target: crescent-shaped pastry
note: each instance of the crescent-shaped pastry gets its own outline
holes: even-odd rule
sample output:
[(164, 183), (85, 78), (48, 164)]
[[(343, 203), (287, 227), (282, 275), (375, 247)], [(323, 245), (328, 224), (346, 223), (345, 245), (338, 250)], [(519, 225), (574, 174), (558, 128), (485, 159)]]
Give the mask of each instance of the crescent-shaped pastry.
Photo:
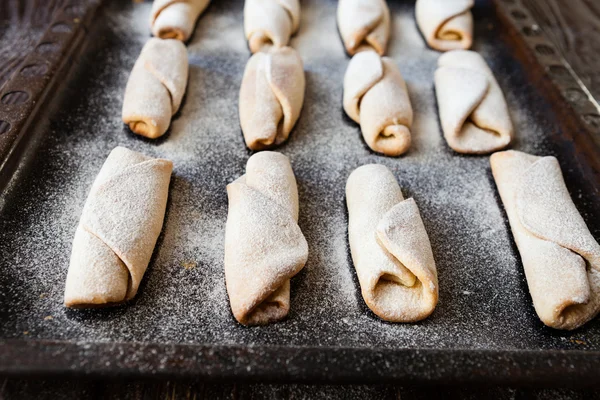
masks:
[(474, 4), (474, 0), (417, 0), (415, 8), (416, 19), (420, 30), (431, 48), (441, 51), (445, 51), (470, 48), (473, 40), (473, 18), (470, 10)]
[(348, 232), (352, 258), (358, 277), (363, 298), (370, 309), (382, 319), (393, 322), (414, 322), (424, 319), (432, 313), (438, 301), (438, 285), (436, 267), (429, 239), (416, 204), (412, 198), (404, 200), (399, 186), (390, 170), (382, 165), (371, 164), (357, 168), (348, 179), (346, 187), (346, 195), (349, 218)]
[(361, 51), (369, 49), (374, 50), (381, 55), (385, 54), (390, 33), (390, 13), (387, 4), (385, 0), (338, 0), (337, 16), (338, 28), (348, 54), (353, 55)]
[(407, 151), (411, 143), (411, 127), (413, 119), (413, 113), (406, 84), (398, 68), (391, 58), (381, 57), (374, 51), (364, 51), (354, 56), (349, 63), (344, 80), (343, 107), (349, 117), (359, 124), (365, 141), (372, 150), (391, 156), (398, 156)]
[(125, 92), (122, 115), (122, 119), (134, 133), (151, 138), (156, 138), (162, 136), (170, 126), (171, 118), (178, 110), (186, 90), (188, 75), (188, 58), (185, 46), (182, 42), (172, 39), (164, 40), (152, 37), (145, 45), (131, 72)]
[(511, 229), (521, 257), (529, 289), (536, 312), (543, 323), (553, 328), (571, 330), (579, 327), (595, 317), (600, 312), (600, 246), (593, 237), (572, 201), (564, 181), (558, 161), (553, 157), (539, 157), (516, 151), (506, 151), (493, 154), (490, 159), (493, 175), (510, 222)]
[(504, 148), (511, 142), (513, 134), (513, 127), (507, 105), (501, 89), (485, 61), (477, 52), (457, 50), (443, 54), (438, 61), (438, 68), (435, 73), (435, 85), (440, 119), (445, 138), (448, 144), (453, 150), (462, 153), (485, 154)]
[(171, 161), (163, 159), (154, 159), (122, 147), (117, 147), (109, 155), (93, 184), (84, 207), (80, 221), (75, 234), (66, 282), (64, 301), (65, 306), (77, 308), (106, 306), (120, 303), (132, 299), (136, 294), (151, 257), (163, 224), (167, 201), (170, 178), (173, 166)]
[(283, 47), (288, 45), (291, 37), (298, 29), (300, 21), (300, 4), (299, 0), (246, 0), (244, 7), (244, 27), (245, 33), (251, 52), (255, 53), (262, 50), (266, 50), (272, 47)]
[(151, 12), (151, 22), (150, 20), (151, 30), (153, 35), (162, 39), (176, 39), (184, 42), (188, 40), (194, 29), (196, 21), (206, 8), (211, 0), (154, 0)]
[(302, 60), (294, 49), (287, 47), (282, 48), (273, 48), (267, 52), (260, 52), (253, 55), (248, 62), (243, 77), (240, 92), (239, 102), (240, 124), (247, 146), (253, 150), (261, 150), (276, 146), (286, 141), (300, 114), (304, 102), (305, 80)]
[(287, 315), (290, 305), (290, 279), (302, 269), (308, 259), (308, 245), (297, 223), (299, 206), (296, 182), (290, 163), (287, 157), (279, 153), (266, 151), (255, 154), (248, 160), (245, 174), (227, 186), (229, 206), (225, 238), (225, 273), (227, 290), (233, 315), (242, 325), (262, 325), (280, 320)]

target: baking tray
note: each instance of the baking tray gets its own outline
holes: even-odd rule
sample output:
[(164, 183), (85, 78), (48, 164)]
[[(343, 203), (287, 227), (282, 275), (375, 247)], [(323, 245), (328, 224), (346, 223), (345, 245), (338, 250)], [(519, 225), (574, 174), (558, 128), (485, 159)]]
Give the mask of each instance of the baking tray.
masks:
[[(298, 182), (301, 208), (299, 222), (311, 251), (305, 269), (292, 279), (291, 310), (286, 321), (263, 327), (246, 328), (236, 323), (229, 309), (223, 274), (223, 245), (227, 206), (225, 185), (242, 174), (249, 155), (238, 124), (237, 103), (242, 74), (249, 55), (243, 33), (242, 0), (214, 1), (201, 19), (189, 45), (190, 77), (185, 101), (168, 134), (156, 141), (144, 140), (130, 133), (121, 121), (122, 94), (130, 71), (148, 35), (149, 4), (105, 0), (97, 11), (92, 3), (80, 7), (80, 13), (95, 13), (84, 31), (86, 45), (80, 57), (69, 57), (70, 73), (57, 81), (57, 90), (45, 97), (26, 128), (13, 132), (21, 144), (7, 155), (16, 161), (1, 171), (0, 234), (0, 373), (7, 375), (31, 374), (118, 377), (129, 376), (258, 381), (339, 383), (380, 382), (569, 385), (599, 385), (600, 319), (570, 333), (545, 328), (534, 313), (518, 254), (485, 156), (461, 156), (448, 149), (440, 131), (432, 79), (438, 53), (427, 48), (414, 23), (414, 2), (389, 1), (393, 19), (389, 52), (406, 78), (415, 114), (412, 149), (403, 158), (387, 158), (371, 152), (362, 140), (358, 126), (345, 116), (341, 106), (343, 77), (348, 61), (337, 33), (334, 0), (303, 0), (301, 29), (291, 42), (304, 59), (307, 80), (306, 97), (301, 117), (290, 138), (279, 150), (290, 157)], [(478, 1), (473, 11), (476, 23), (474, 48), (487, 59), (506, 95), (517, 133), (513, 148), (537, 154), (557, 155), (573, 198), (595, 237), (600, 238), (598, 112), (578, 81), (518, 1)], [(137, 297), (127, 305), (102, 310), (67, 310), (61, 305), (72, 239), (91, 183), (111, 149), (118, 145), (175, 161), (164, 227)], [(431, 240), (439, 274), (440, 302), (431, 317), (416, 324), (390, 324), (377, 319), (363, 303), (349, 253), (344, 188), (349, 172), (366, 163), (385, 163), (399, 179), (405, 197), (415, 197)]]

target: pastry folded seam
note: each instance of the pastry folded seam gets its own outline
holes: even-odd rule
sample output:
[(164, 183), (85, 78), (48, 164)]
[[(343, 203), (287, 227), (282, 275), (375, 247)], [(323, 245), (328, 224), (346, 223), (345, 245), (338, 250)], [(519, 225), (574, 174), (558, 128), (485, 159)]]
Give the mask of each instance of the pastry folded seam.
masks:
[(251, 52), (267, 51), (273, 47), (277, 48), (287, 46), (292, 35), (298, 30), (300, 19), (300, 4), (298, 0), (246, 0), (244, 7), (244, 27), (245, 33)]
[[(395, 268), (389, 271), (383, 271), (372, 288), (372, 296), (382, 302), (386, 301), (385, 296), (406, 288), (422, 291), (422, 296), (427, 299), (421, 302), (423, 307), (416, 318), (421, 319), (427, 317), (434, 309), (429, 305), (436, 302), (437, 296), (437, 275), (431, 270), (435, 268), (435, 263), (427, 234), (414, 199), (410, 198), (397, 204), (384, 215), (377, 226), (376, 231), (378, 242), (384, 252), (393, 257)], [(387, 286), (384, 290), (381, 285)]]
[(428, 237), (417, 206), (413, 198), (409, 198), (397, 204), (384, 215), (377, 226), (376, 232), (380, 245), (394, 257), (400, 264), (406, 268), (409, 274), (398, 278), (403, 285), (411, 287), (418, 281), (431, 291), (435, 290), (436, 282), (435, 275), (431, 272), (430, 267), (435, 264), (429, 243)]
[(93, 185), (83, 210), (79, 225), (75, 236), (65, 291), (65, 306), (73, 307), (101, 306), (120, 303), (132, 299), (136, 294), (153, 252), (158, 237), (162, 228), (168, 193), (168, 189), (172, 168), (172, 162), (162, 159), (152, 159), (124, 148), (118, 147), (112, 151)]
[(133, 132), (151, 138), (156, 138), (163, 135), (169, 127), (172, 116), (179, 110), (186, 89), (188, 74), (188, 60), (186, 48), (180, 41), (169, 39), (164, 40), (152, 38), (145, 45), (131, 72), (125, 92), (122, 115), (123, 120)]
[(407, 151), (411, 143), (411, 130), (413, 114), (406, 84), (398, 68), (390, 58), (380, 57), (375, 51), (365, 51), (354, 56), (348, 66), (344, 80), (344, 90), (343, 101), (344, 109), (348, 116), (360, 124), (364, 140), (372, 150), (391, 156), (398, 156)]
[(513, 133), (513, 126), (503, 94), (491, 71), (481, 56), (474, 52), (457, 50), (447, 53), (440, 57), (435, 75), (435, 85), (441, 123), (444, 136), (449, 146), (457, 152), (464, 153), (484, 154), (506, 147), (512, 139)]
[(308, 257), (308, 245), (297, 223), (298, 213), (298, 203), (296, 183), (287, 157), (275, 152), (260, 152), (249, 158), (246, 174), (227, 186), (229, 205), (225, 242), (225, 266), (226, 284), (232, 311), (239, 323), (246, 325), (262, 325), (282, 319), (288, 314), (290, 301), (290, 279), (304, 267)]
[(304, 100), (305, 80), (302, 62), (296, 51), (289, 47), (285, 47), (255, 54), (249, 60), (245, 70), (240, 91), (239, 105), (240, 123), (247, 146), (253, 150), (261, 150), (279, 145), (287, 140), (300, 115)]
[[(129, 200), (139, 200), (146, 204), (136, 207), (131, 207), (128, 200), (123, 198), (127, 195), (127, 188), (133, 188), (136, 183), (141, 181), (150, 182), (159, 174), (172, 168), (172, 163), (166, 160), (152, 159), (128, 167), (121, 172), (115, 174), (92, 189), (89, 199), (84, 208), (80, 222), (83, 229), (95, 236), (108, 246), (123, 263), (127, 267), (130, 277), (130, 283), (126, 299), (131, 299), (136, 292), (145, 270), (145, 266), (138, 264), (136, 259), (138, 255), (148, 251), (152, 241), (152, 237), (144, 238), (122, 237), (118, 234), (114, 235), (112, 231), (115, 227), (124, 226), (129, 226), (143, 227), (147, 220), (153, 220), (165, 213), (159, 208), (155, 208), (152, 204), (147, 202), (153, 195), (149, 192), (161, 190), (161, 182), (147, 187), (147, 192), (142, 196), (138, 193), (132, 194)], [(128, 210), (124, 221), (122, 213), (114, 213), (109, 211), (109, 206), (117, 207), (123, 203)]]
[(359, 52), (367, 50), (374, 50), (380, 55), (385, 54), (389, 37), (390, 27), (390, 15), (388, 7), (385, 0), (340, 0), (338, 4), (337, 15), (338, 27), (344, 43), (345, 48), (349, 55), (354, 55)]
[(151, 12), (150, 24), (153, 35), (162, 39), (175, 39), (184, 42), (189, 39), (193, 31), (196, 21), (209, 4), (211, 0), (154, 0)]
[(537, 314), (546, 325), (558, 329), (575, 329), (596, 316), (600, 311), (600, 246), (595, 240), (572, 201), (565, 184), (558, 161), (553, 157), (538, 157), (515, 151), (507, 151), (493, 154), (491, 158), (492, 170), (510, 222), (514, 237), (520, 252), (529, 288)]
[(367, 165), (358, 168), (349, 176), (346, 191), (349, 216), (349, 238), (352, 258), (360, 283), (362, 295), (367, 305), (376, 315), (385, 320), (395, 322), (414, 322), (424, 319), (432, 313), (437, 303), (438, 293), (437, 273), (430, 242), (417, 206), (412, 198), (404, 200), (399, 187), (392, 173), (386, 167), (379, 165)]
[[(589, 231), (583, 219), (571, 199), (563, 178), (561, 169), (556, 158), (552, 157), (542, 157), (537, 161), (525, 172), (517, 194), (516, 203), (520, 221), (532, 234), (542, 239), (553, 242), (578, 254), (587, 261), (589, 268), (600, 271), (600, 246), (595, 240)], [(578, 232), (578, 236), (574, 237), (573, 232)], [(544, 185), (539, 183), (544, 181)]]
[(472, 43), (473, 27), (473, 18), (470, 10), (474, 4), (474, 0), (417, 0), (415, 11), (417, 23), (425, 39), (430, 47), (440, 51), (446, 51), (471, 48)]

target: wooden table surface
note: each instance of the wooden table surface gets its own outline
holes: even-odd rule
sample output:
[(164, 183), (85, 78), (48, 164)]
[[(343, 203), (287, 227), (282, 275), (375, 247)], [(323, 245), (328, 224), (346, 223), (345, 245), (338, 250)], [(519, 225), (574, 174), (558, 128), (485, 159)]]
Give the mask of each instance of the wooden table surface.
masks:
[[(0, 400), (17, 399), (98, 399), (103, 398), (135, 400), (142, 399), (293, 399), (401, 399), (454, 398), (477, 399), (485, 398), (506, 399), (600, 399), (600, 395), (591, 391), (562, 389), (558, 390), (513, 388), (409, 388), (390, 385), (366, 386), (331, 386), (252, 384), (208, 384), (185, 382), (142, 381), (131, 382), (66, 380), (0, 379)], [(600, 0), (523, 0), (547, 36), (552, 40), (596, 100), (600, 100)]]

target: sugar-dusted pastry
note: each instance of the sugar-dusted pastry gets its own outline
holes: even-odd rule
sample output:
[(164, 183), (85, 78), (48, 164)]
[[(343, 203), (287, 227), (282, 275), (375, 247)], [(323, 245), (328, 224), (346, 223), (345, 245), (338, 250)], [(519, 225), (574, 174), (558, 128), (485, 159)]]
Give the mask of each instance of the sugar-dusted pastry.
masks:
[(299, 0), (245, 0), (244, 11), (244, 27), (245, 33), (251, 52), (255, 53), (262, 50), (267, 50), (272, 47), (283, 47), (288, 45), (291, 37), (298, 29), (300, 21), (300, 4)]
[(353, 55), (361, 51), (369, 49), (374, 50), (381, 55), (385, 54), (390, 33), (390, 13), (385, 0), (339, 0), (337, 11), (337, 20), (338, 28), (346, 50), (348, 54)]
[(194, 29), (196, 21), (209, 4), (211, 0), (154, 0), (151, 12), (151, 29), (154, 36), (164, 39), (176, 39), (184, 42), (188, 40)]
[(473, 39), (473, 18), (470, 10), (474, 4), (474, 0), (417, 0), (415, 8), (416, 19), (420, 30), (430, 47), (436, 50), (445, 51), (460, 49), (470, 49)]
[(363, 298), (370, 309), (382, 319), (393, 322), (414, 322), (424, 319), (432, 313), (438, 301), (438, 285), (436, 267), (429, 239), (416, 204), (412, 198), (404, 200), (399, 186), (390, 170), (382, 165), (372, 164), (357, 168), (348, 179), (346, 187), (346, 195), (349, 218), (349, 241), (353, 261), (361, 288)]
[(117, 304), (132, 299), (136, 294), (151, 257), (163, 224), (168, 194), (169, 183), (173, 166), (171, 161), (163, 159), (154, 159), (122, 147), (117, 147), (109, 155), (93, 184), (84, 207), (73, 241), (72, 252), (66, 282), (64, 302), (65, 306), (74, 308), (97, 307)]
[(398, 68), (391, 58), (381, 57), (374, 51), (364, 51), (354, 56), (348, 66), (344, 80), (343, 106), (347, 115), (359, 124), (365, 141), (372, 150), (391, 156), (398, 156), (407, 151), (411, 143), (411, 127), (413, 119), (413, 114), (406, 84)]
[(254, 155), (248, 160), (245, 174), (227, 186), (229, 205), (225, 239), (225, 273), (227, 290), (233, 315), (243, 325), (262, 325), (277, 321), (285, 317), (290, 309), (290, 279), (304, 267), (308, 256), (308, 245), (297, 223), (299, 210), (298, 195), (295, 177), (288, 158), (278, 152), (261, 152)]
[(516, 151), (504, 151), (492, 155), (490, 160), (493, 175), (506, 211), (514, 238), (520, 253), (529, 289), (536, 312), (543, 323), (553, 328), (571, 330), (579, 327), (595, 317), (600, 310), (600, 246), (593, 237), (572, 201), (564, 181), (559, 164), (555, 157), (539, 157)]
[(151, 38), (145, 45), (131, 72), (126, 88), (123, 105), (122, 118), (132, 131), (140, 135), (150, 138), (156, 138), (162, 136), (169, 128), (172, 116), (178, 111), (186, 89), (188, 76), (188, 58), (186, 49), (182, 42), (172, 39), (165, 39)]
[(294, 49), (287, 47), (282, 48), (273, 48), (266, 52), (260, 52), (253, 55), (248, 62), (243, 77), (240, 92), (239, 103), (240, 123), (247, 146), (253, 150), (261, 150), (278, 145), (286, 141), (300, 114), (303, 105), (305, 88), (305, 79), (302, 60)]
[(507, 105), (502, 91), (485, 61), (477, 52), (457, 50), (443, 54), (438, 61), (438, 68), (435, 74), (435, 85), (440, 119), (445, 138), (449, 146), (454, 150), (461, 153), (486, 154), (504, 148), (511, 142), (513, 134), (513, 127)]

